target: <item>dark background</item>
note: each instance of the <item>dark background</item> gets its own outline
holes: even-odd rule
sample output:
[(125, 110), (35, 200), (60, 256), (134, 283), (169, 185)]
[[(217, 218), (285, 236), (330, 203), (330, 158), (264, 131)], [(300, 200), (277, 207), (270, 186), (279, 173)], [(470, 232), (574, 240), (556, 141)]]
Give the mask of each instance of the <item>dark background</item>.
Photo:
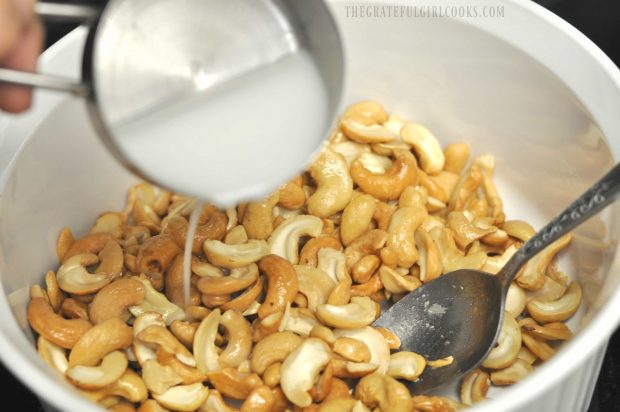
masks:
[[(612, 58), (616, 64), (620, 66), (620, 0), (539, 0), (538, 2), (562, 17), (575, 26), (590, 38)], [(589, 412), (605, 412), (620, 411), (620, 332), (617, 332), (611, 340), (595, 390)], [(0, 364), (0, 379), (2, 391), (5, 400), (3, 409), (9, 405), (16, 405), (10, 409), (28, 412), (33, 411), (38, 412), (42, 410), (36, 397), (20, 383)], [(51, 45), (74, 27), (71, 25), (54, 23), (47, 25), (47, 46)], [(86, 0), (81, 2), (71, 1), (63, 1), (67, 3), (77, 3), (104, 4), (106, 0)]]

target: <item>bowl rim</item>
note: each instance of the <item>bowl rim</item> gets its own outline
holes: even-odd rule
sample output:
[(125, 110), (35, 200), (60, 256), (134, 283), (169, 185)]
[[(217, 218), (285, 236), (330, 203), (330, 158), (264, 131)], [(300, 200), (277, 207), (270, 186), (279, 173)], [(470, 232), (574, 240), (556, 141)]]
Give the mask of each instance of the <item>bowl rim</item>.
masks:
[[(609, 338), (620, 322), (620, 289), (616, 289), (588, 324), (549, 361), (537, 368), (531, 376), (495, 397), (475, 406), (470, 410), (478, 412), (488, 412), (500, 410), (515, 410), (537, 398), (561, 381), (557, 378), (567, 376), (605, 347)], [(69, 405), (84, 411), (97, 411), (102, 409), (65, 385), (59, 380), (49, 379), (52, 375), (43, 368), (44, 362), (32, 363), (13, 340), (6, 333), (0, 333), (0, 345), (4, 350), (0, 352), (0, 360), (19, 380), (39, 397), (52, 405), (61, 409)], [(559, 31), (591, 57), (613, 84), (620, 90), (620, 70), (601, 49), (577, 29), (555, 14), (534, 2), (518, 0), (503, 0), (503, 2), (527, 12), (534, 18), (538, 18)], [(76, 45), (86, 34), (85, 27), (79, 27), (61, 39), (42, 54), (39, 63), (42, 68), (65, 49)], [(609, 271), (620, 269), (620, 259), (617, 252)], [(10, 308), (6, 295), (2, 293), (0, 297), (0, 306)], [(17, 322), (14, 316), (4, 322), (11, 322), (11, 329), (18, 329)], [(395, 3), (389, 0), (375, 0), (374, 3)], [(47, 113), (50, 107), (38, 109)], [(343, 0), (331, 0), (337, 3)]]

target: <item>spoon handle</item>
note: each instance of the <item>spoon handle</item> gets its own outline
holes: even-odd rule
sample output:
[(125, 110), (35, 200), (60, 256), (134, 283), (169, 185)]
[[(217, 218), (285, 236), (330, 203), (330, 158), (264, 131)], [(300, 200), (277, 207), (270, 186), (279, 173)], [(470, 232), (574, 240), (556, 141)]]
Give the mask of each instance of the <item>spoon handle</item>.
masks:
[(545, 248), (615, 201), (620, 194), (620, 162), (610, 170), (607, 174), (584, 193), (580, 197), (529, 240), (518, 250), (502, 269), (498, 275), (505, 291), (525, 263)]

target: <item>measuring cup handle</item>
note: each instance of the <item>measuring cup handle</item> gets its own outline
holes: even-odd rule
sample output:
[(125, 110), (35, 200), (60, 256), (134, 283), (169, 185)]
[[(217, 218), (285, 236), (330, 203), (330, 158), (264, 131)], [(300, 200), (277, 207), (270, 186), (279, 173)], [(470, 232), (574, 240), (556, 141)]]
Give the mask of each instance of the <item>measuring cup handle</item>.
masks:
[(63, 4), (41, 2), (37, 2), (34, 6), (35, 13), (43, 19), (50, 21), (57, 21), (70, 22), (72, 21), (83, 22), (95, 19), (99, 16), (101, 10), (96, 7), (85, 5)]
[[(88, 86), (73, 80), (60, 77), (18, 71), (0, 68), (0, 83), (6, 83), (19, 86), (34, 88), (43, 88), (51, 90), (69, 92), (79, 96), (84, 96), (88, 94)], [(100, 9), (90, 6), (85, 5), (59, 4), (42, 2), (38, 2), (34, 6), (35, 11), (42, 19), (50, 21), (77, 22), (84, 22), (96, 19), (100, 13)]]

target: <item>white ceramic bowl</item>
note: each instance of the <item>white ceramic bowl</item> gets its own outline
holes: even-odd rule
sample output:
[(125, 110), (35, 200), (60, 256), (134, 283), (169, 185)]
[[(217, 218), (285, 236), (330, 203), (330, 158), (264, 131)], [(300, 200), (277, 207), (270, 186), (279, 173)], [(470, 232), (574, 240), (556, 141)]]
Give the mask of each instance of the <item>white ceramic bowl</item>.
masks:
[[(390, 110), (427, 125), (444, 142), (467, 140), (476, 152), (492, 152), (497, 158), (497, 182), (510, 218), (524, 218), (539, 227), (607, 170), (620, 153), (620, 72), (598, 48), (570, 25), (530, 1), (470, 1), (480, 15), (489, 6), (504, 17), (458, 17), (461, 7), (433, 10), (458, 16), (431, 18), (432, 7), (454, 6), (455, 1), (400, 1), (411, 8), (387, 9), (394, 2), (377, 0), (371, 3), (333, 1), (347, 49), (348, 81), (345, 103), (368, 98), (383, 102)], [(60, 228), (68, 224), (78, 236), (86, 231), (100, 211), (122, 208), (127, 188), (135, 179), (114, 161), (92, 131), (82, 102), (39, 90), (33, 111), (20, 117), (0, 116), (0, 272), (1, 276), (0, 309), (6, 314), (0, 318), (0, 356), (7, 367), (46, 402), (60, 409), (83, 412), (99, 410), (55, 376), (38, 357), (25, 315), (29, 286), (41, 282), (44, 272), (55, 265), (55, 239)], [(613, 207), (581, 229), (561, 265), (584, 284), (586, 307), (570, 324), (579, 333), (558, 354), (528, 378), (508, 390), (492, 391), (490, 400), (474, 408), (479, 411), (584, 411), (590, 400), (608, 339), (620, 321), (620, 292), (616, 287), (620, 276), (616, 254), (620, 211)], [(78, 77), (82, 47), (87, 30), (79, 28), (46, 52), (41, 61), (42, 71)]]

